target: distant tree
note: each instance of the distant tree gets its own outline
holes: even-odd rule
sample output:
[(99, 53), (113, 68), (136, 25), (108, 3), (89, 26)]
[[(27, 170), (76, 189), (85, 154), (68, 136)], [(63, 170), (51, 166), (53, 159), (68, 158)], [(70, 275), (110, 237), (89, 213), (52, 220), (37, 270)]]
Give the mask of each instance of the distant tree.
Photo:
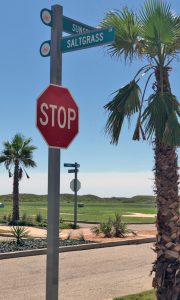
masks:
[[(157, 205), (157, 238), (155, 246), (155, 250), (157, 254), (157, 259), (154, 264), (153, 270), (155, 274), (153, 281), (153, 285), (157, 290), (157, 300), (176, 300), (180, 299), (180, 262), (179, 258), (180, 244), (180, 226), (179, 205), (178, 186), (179, 180), (176, 147), (180, 145), (180, 126), (178, 118), (180, 117), (180, 106), (176, 96), (172, 94), (169, 78), (169, 74), (172, 69), (171, 63), (178, 57), (180, 46), (180, 17), (175, 14), (170, 5), (160, 0), (148, 0), (137, 14), (125, 7), (122, 11), (111, 11), (106, 14), (101, 24), (102, 27), (115, 27), (115, 40), (113, 44), (107, 46), (109, 54), (113, 57), (122, 58), (131, 63), (136, 59), (140, 59), (142, 63), (147, 59), (147, 64), (142, 67), (131, 81), (125, 86), (117, 90), (112, 100), (104, 106), (108, 113), (105, 130), (110, 136), (112, 145), (118, 143), (122, 125), (125, 119), (129, 121), (134, 114), (137, 113), (137, 120), (133, 136), (133, 140), (138, 140), (142, 137), (143, 140), (149, 139), (153, 142), (155, 154), (155, 165), (154, 169), (155, 175), (155, 189)], [(146, 89), (151, 78), (154, 78), (151, 95), (145, 99)], [(141, 77), (149, 74), (142, 93), (139, 84)]]
[[(36, 163), (34, 162), (32, 158), (33, 154), (33, 151), (37, 148), (29, 143), (31, 143), (31, 138), (26, 139), (23, 135), (19, 134), (16, 134), (13, 138), (11, 142), (7, 141), (3, 143), (4, 148), (3, 149), (0, 156), (0, 164), (3, 162), (9, 174), (9, 177), (13, 177), (13, 198), (12, 221), (14, 222), (18, 220), (19, 220), (19, 182), (22, 178), (24, 172), (25, 173), (27, 178), (29, 178), (29, 176), (26, 171), (26, 168), (31, 167), (36, 167)], [(12, 170), (13, 167), (13, 172)]]

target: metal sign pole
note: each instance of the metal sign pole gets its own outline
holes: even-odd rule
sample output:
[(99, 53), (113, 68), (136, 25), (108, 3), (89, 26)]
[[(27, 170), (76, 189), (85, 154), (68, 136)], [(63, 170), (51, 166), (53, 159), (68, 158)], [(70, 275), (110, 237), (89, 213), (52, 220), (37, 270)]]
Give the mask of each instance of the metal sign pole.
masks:
[[(59, 209), (60, 187), (60, 150), (58, 149), (49, 148), (48, 161), (48, 215), (47, 238), (47, 253), (46, 276), (46, 300), (58, 300), (58, 291), (59, 257)], [(58, 85), (61, 85), (62, 79), (62, 55), (61, 50), (62, 28), (62, 24), (63, 8), (58, 5), (53, 5), (52, 8), (53, 24), (51, 28), (51, 38), (50, 71), (50, 83)]]
[(75, 174), (74, 189), (74, 229), (78, 228), (77, 227), (77, 174), (78, 170), (77, 167), (77, 163), (75, 163)]

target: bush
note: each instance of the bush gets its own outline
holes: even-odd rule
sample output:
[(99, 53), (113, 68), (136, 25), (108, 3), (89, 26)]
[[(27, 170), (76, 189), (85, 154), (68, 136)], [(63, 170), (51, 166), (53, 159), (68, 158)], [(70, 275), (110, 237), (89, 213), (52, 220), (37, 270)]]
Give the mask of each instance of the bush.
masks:
[(11, 222), (12, 218), (11, 214), (8, 214), (7, 219), (8, 222)]
[(42, 223), (43, 219), (42, 215), (40, 214), (42, 213), (38, 213), (35, 218), (35, 221), (38, 223)]
[(1, 220), (6, 221), (7, 220), (7, 216), (5, 215), (3, 215), (3, 219)]
[(91, 232), (97, 236), (99, 236), (101, 234), (100, 227), (99, 226), (95, 226), (91, 228)]
[(23, 243), (23, 238), (28, 236), (29, 232), (25, 227), (21, 226), (12, 226), (11, 228), (11, 232), (14, 237), (16, 240), (16, 244), (18, 245), (22, 245)]
[(92, 227), (91, 230), (96, 236), (100, 235), (102, 232), (104, 235), (104, 237), (108, 237), (108, 238), (112, 236), (112, 231), (113, 227), (112, 229), (113, 224), (111, 218), (109, 218), (107, 222), (104, 222), (102, 223), (98, 226)]
[(115, 214), (115, 218), (113, 221), (110, 217), (107, 222), (104, 222), (99, 225), (100, 226), (95, 226), (91, 228), (92, 233), (96, 235), (97, 236), (101, 234), (103, 234), (105, 238), (106, 237), (110, 238), (111, 237), (125, 237), (125, 235), (127, 232), (127, 224), (123, 223), (121, 217), (122, 216), (118, 213)]
[(24, 212), (21, 218), (22, 221), (27, 221), (28, 219), (28, 217), (26, 213)]
[(84, 207), (84, 203), (78, 203), (78, 207), (80, 208)]
[(110, 217), (107, 222), (104, 222), (100, 224), (100, 231), (105, 235), (103, 236), (110, 238), (108, 237), (112, 237), (112, 229), (113, 223)]
[(117, 237), (125, 237), (125, 235), (127, 232), (127, 224), (123, 223), (122, 220), (121, 215), (118, 213), (116, 213), (115, 216), (115, 220), (113, 220), (113, 224), (114, 236)]

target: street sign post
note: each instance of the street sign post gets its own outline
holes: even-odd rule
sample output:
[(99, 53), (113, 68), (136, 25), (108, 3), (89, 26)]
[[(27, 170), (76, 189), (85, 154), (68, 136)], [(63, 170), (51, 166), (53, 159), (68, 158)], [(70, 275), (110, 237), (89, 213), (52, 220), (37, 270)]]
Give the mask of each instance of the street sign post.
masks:
[[(48, 155), (48, 206), (47, 217), (48, 221), (47, 230), (47, 251), (46, 274), (46, 300), (58, 300), (59, 266), (59, 204), (60, 196), (59, 198), (60, 190), (60, 149), (55, 149), (49, 148)], [(62, 30), (62, 22), (63, 10), (62, 6), (55, 5), (51, 7), (54, 16), (53, 21), (53, 25), (51, 28), (51, 45), (50, 68), (50, 84), (61, 85), (62, 81), (62, 54), (61, 50)]]
[(67, 163), (64, 164), (64, 167), (74, 167), (74, 169), (72, 169), (68, 170), (68, 173), (75, 173), (75, 178), (71, 181), (70, 186), (72, 190), (73, 188), (74, 194), (74, 223), (73, 228), (76, 229), (77, 227), (77, 191), (80, 189), (81, 185), (80, 181), (77, 178), (77, 174), (79, 170), (77, 169), (81, 166), (76, 161), (75, 164)]
[[(49, 148), (48, 155), (48, 203), (47, 218), (48, 222), (47, 229), (47, 250), (46, 273), (46, 300), (58, 300), (59, 266), (59, 217), (60, 183), (60, 149)], [(44, 56), (50, 55), (50, 83), (56, 86), (56, 90), (61, 85), (62, 79), (62, 54), (61, 50), (62, 30), (62, 24), (63, 8), (59, 5), (52, 5), (51, 11), (45, 9), (41, 11), (41, 19), (44, 24), (51, 26), (51, 45), (47, 44), (43, 44), (41, 51), (41, 55)], [(47, 138), (50, 133), (47, 129), (50, 125), (53, 130), (55, 119), (57, 123), (57, 117), (55, 114), (55, 104), (49, 103), (47, 98), (43, 100), (43, 96), (47, 96), (46, 92), (51, 91), (51, 84), (39, 98), (37, 102), (37, 126), (42, 133), (47, 142), (48, 142)], [(51, 146), (59, 146), (56, 143), (51, 145), (51, 140), (49, 144)], [(49, 112), (50, 107), (52, 115), (50, 117)], [(59, 125), (63, 125), (61, 121)], [(53, 16), (53, 23), (52, 20), (52, 14)]]
[[(53, 94), (52, 89), (56, 90), (58, 94), (62, 92), (62, 87), (60, 88), (62, 80), (62, 52), (66, 52), (113, 43), (115, 36), (114, 28), (105, 28), (94, 30), (92, 27), (69, 18), (63, 16), (63, 8), (59, 5), (53, 5), (50, 10), (42, 8), (40, 16), (43, 23), (51, 27), (51, 40), (43, 42), (40, 47), (40, 52), (41, 56), (46, 57), (50, 56), (50, 85), (37, 100), (37, 126), (45, 139), (49, 146), (48, 159), (48, 216), (47, 239), (47, 253), (46, 276), (46, 300), (58, 300), (58, 279), (59, 257), (59, 200), (60, 178), (60, 152), (59, 148), (67, 148), (70, 143), (78, 131), (78, 108), (68, 90), (65, 90), (65, 94), (69, 94), (64, 101), (64, 96), (59, 98), (62, 100), (58, 102), (56, 93)], [(76, 228), (77, 222), (77, 174), (79, 165), (76, 163), (70, 166), (75, 168), (67, 171), (70, 173), (75, 173), (74, 186), (75, 191), (74, 212), (74, 228)], [(62, 31), (69, 33), (77, 33), (77, 34), (62, 38)]]
[(37, 103), (37, 118), (36, 122), (37, 126), (47, 143), (50, 147), (59, 148), (67, 148), (78, 132), (78, 128), (79, 110), (77, 105), (68, 89), (61, 86), (55, 85), (50, 84), (45, 90), (38, 98)]

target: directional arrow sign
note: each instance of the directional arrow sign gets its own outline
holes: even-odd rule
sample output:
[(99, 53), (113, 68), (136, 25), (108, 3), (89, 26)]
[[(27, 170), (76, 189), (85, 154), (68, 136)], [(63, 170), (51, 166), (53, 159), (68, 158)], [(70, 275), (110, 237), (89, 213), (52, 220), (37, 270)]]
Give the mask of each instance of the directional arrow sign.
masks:
[(66, 37), (63, 38), (62, 41), (61, 49), (63, 53), (66, 52), (72, 51), (79, 50), (86, 48), (104, 45), (105, 44), (111, 43), (114, 41), (115, 37), (115, 32), (114, 28), (103, 28), (105, 29), (101, 29), (89, 32), (84, 34), (78, 35), (73, 35)]
[(96, 29), (92, 27), (88, 25), (87, 25), (75, 20), (71, 19), (67, 17), (63, 16), (63, 31), (67, 33), (74, 34), (81, 34), (85, 33), (89, 31), (95, 30)]

